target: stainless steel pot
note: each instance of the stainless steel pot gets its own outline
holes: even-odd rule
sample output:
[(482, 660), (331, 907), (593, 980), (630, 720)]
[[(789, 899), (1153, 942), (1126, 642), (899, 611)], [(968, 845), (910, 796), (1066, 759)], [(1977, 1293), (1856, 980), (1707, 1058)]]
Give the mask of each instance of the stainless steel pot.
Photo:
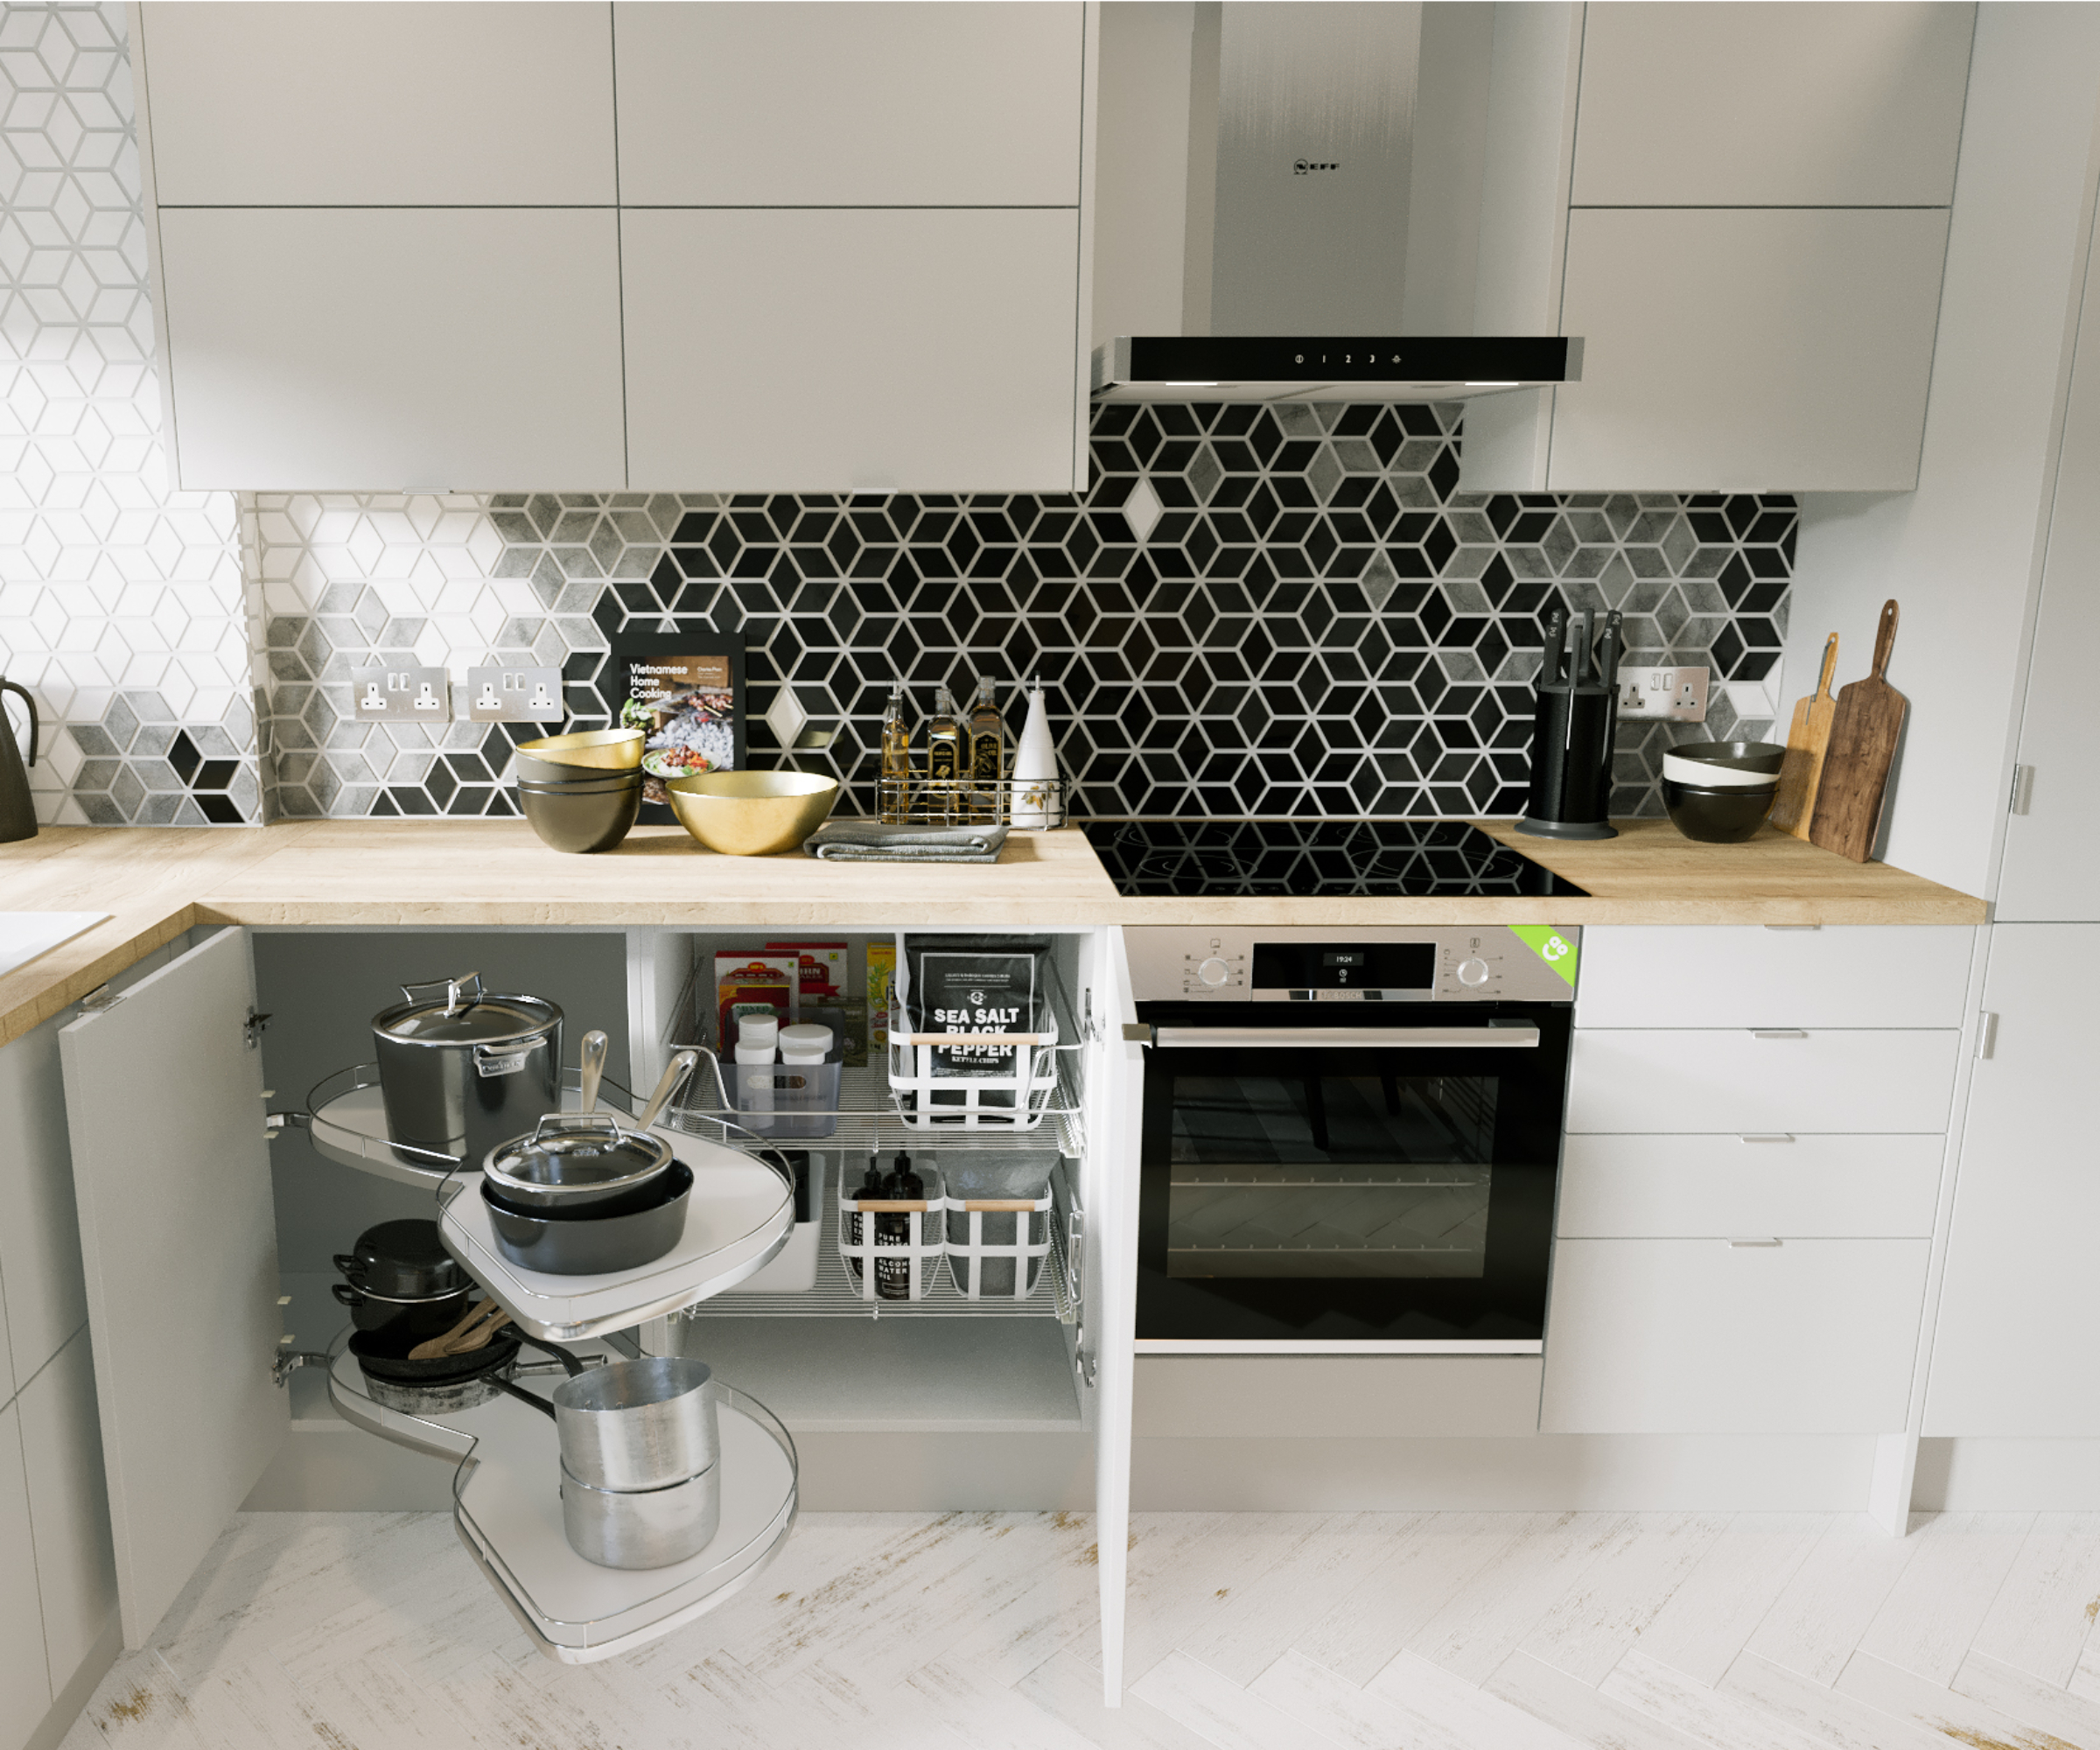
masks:
[(636, 1195), (645, 1194), (673, 1161), (671, 1144), (650, 1132), (624, 1130), (612, 1113), (586, 1112), (544, 1115), (528, 1136), (516, 1137), (487, 1152), (483, 1163), (486, 1182), (508, 1206), (542, 1214), (564, 1214), (599, 1208), (609, 1214), (634, 1207)]
[(720, 1454), (718, 1414), (710, 1368), (704, 1362), (680, 1357), (654, 1357), (609, 1364), (566, 1379), (554, 1390), (553, 1402), (564, 1469), (570, 1476), (593, 1490), (658, 1491), (712, 1467)]
[(620, 1491), (591, 1488), (570, 1474), (564, 1464), (560, 1482), (564, 1530), (570, 1548), (588, 1561), (605, 1566), (632, 1571), (665, 1567), (699, 1554), (716, 1536), (720, 1519), (719, 1466), (664, 1488), (643, 1491)]
[(477, 973), (430, 984), (402, 985), (404, 1002), (379, 1012), (372, 1022), (386, 1114), (393, 1139), (416, 1148), (476, 1161), (505, 1138), (517, 1136), (544, 1113), (558, 1110), (563, 1015), (556, 1004), (528, 994), (484, 993)]

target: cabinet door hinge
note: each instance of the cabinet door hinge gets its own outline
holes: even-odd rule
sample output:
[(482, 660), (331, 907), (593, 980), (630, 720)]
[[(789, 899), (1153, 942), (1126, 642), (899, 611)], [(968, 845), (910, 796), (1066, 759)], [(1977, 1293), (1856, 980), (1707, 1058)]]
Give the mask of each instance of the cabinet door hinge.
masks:
[(2009, 795), (2009, 810), (2014, 816), (2026, 816), (2030, 811), (2035, 767), (2030, 765), (2014, 765)]
[(243, 1032), (247, 1048), (252, 1050), (258, 1049), (261, 1037), (273, 1017), (270, 1012), (260, 1012), (251, 1008), (243, 1025)]

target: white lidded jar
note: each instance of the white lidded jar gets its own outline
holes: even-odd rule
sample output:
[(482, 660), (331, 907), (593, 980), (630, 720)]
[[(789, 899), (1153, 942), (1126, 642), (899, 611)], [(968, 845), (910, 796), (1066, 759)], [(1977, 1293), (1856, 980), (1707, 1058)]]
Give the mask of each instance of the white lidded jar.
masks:
[(803, 1022), (780, 1029), (778, 1038), (780, 1061), (786, 1065), (822, 1065), (830, 1053), (833, 1035), (831, 1027)]
[(774, 1102), (774, 1081), (770, 1068), (775, 1063), (780, 1026), (777, 1016), (750, 1014), (740, 1017), (734, 1055), (738, 1068), (738, 1104), (746, 1127), (755, 1131), (770, 1130)]

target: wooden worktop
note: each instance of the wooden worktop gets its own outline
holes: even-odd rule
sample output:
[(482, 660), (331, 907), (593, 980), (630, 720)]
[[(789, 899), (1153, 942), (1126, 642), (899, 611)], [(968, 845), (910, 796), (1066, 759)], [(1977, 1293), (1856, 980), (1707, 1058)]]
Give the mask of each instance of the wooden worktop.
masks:
[(1662, 821), (1627, 821), (1615, 840), (1577, 844), (1522, 837), (1505, 822), (1481, 822), (1495, 836), (1588, 890), (1591, 898), (1471, 900), (1127, 900), (1118, 897), (1080, 830), (1011, 835), (997, 865), (837, 864), (798, 854), (743, 859), (705, 852), (677, 828), (639, 828), (618, 850), (592, 858), (550, 851), (517, 820), (294, 822), (253, 829), (46, 829), (33, 840), (0, 846), (0, 911), (105, 910), (111, 920), (0, 978), (0, 1043), (17, 1038), (195, 924), (526, 928), (624, 926), (1024, 928), (1119, 923), (1976, 924), (1986, 920), (1985, 902), (1879, 864), (1854, 864), (1769, 830), (1740, 846), (1695, 845)]

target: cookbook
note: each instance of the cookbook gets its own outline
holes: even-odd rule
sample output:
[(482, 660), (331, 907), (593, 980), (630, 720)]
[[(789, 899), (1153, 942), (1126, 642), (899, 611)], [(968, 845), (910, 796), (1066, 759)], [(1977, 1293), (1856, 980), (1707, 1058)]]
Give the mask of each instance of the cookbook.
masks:
[(708, 633), (614, 634), (595, 683), (611, 726), (644, 730), (642, 820), (661, 824), (673, 822), (664, 780), (691, 773), (740, 769), (746, 762), (746, 737), (741, 707), (745, 689), (745, 651), (741, 635)]

